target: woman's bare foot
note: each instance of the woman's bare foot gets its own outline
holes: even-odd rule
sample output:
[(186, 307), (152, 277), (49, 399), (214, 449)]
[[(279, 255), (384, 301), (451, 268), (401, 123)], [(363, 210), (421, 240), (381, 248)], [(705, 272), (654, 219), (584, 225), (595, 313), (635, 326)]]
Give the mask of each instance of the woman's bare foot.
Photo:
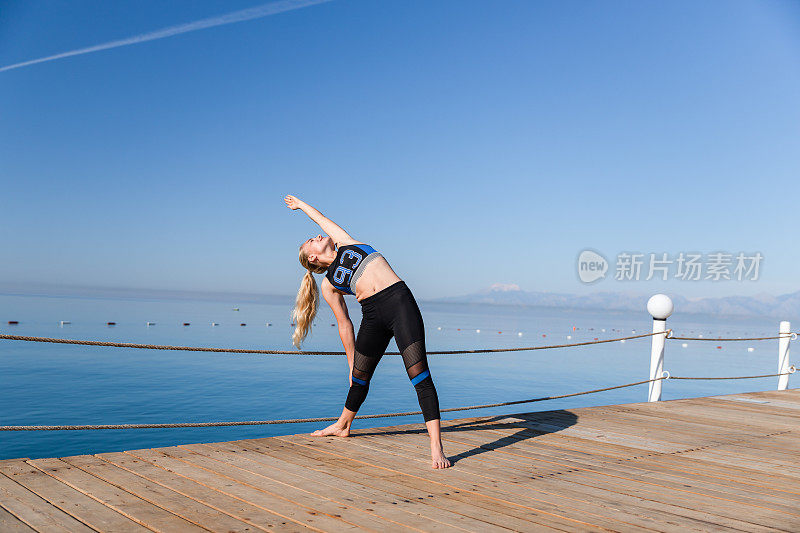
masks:
[(350, 434), (350, 425), (343, 425), (338, 421), (323, 429), (314, 431), (310, 436), (331, 436), (348, 437)]
[(437, 445), (431, 442), (431, 448), (432, 468), (437, 469), (449, 468), (451, 464), (444, 454), (443, 449), (441, 443)]

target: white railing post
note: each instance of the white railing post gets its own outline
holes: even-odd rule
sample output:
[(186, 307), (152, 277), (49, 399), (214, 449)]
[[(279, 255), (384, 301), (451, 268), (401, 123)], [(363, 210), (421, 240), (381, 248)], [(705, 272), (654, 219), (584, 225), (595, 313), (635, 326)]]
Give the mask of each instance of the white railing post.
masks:
[[(674, 308), (672, 300), (666, 295), (662, 294), (656, 294), (649, 299), (647, 305), (647, 309), (653, 318), (653, 330), (650, 366), (650, 379), (652, 380), (662, 376), (664, 363), (664, 350), (666, 334), (658, 334), (666, 331), (666, 320), (672, 313)], [(662, 380), (649, 382), (649, 387), (648, 402), (655, 402), (661, 400), (662, 385)]]
[(788, 374), (790, 366), (789, 361), (789, 350), (791, 335), (791, 326), (789, 321), (780, 321), (779, 332), (778, 369), (778, 373), (785, 374), (785, 375), (778, 376), (778, 383), (777, 390), (787, 390), (788, 386), (789, 376)]

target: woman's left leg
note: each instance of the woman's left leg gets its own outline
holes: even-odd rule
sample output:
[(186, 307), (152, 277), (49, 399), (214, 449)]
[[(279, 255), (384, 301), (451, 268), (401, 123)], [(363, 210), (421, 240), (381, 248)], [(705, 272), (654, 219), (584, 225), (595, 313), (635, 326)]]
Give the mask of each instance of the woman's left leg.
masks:
[(425, 344), (424, 324), (421, 313), (412, 293), (408, 290), (398, 304), (398, 308), (394, 310), (393, 329), (398, 348), (402, 356), (408, 376), (414, 386), (430, 438), (432, 464), (432, 468), (446, 468), (452, 465), (444, 454), (441, 438), (440, 415), (438, 397), (428, 365)]

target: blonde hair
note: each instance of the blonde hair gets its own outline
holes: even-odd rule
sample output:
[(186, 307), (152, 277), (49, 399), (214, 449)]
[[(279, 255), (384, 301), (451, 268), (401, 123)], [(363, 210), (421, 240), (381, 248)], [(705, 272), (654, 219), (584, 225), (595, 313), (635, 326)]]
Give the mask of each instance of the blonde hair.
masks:
[(292, 313), (292, 320), (296, 325), (292, 338), (293, 345), (299, 349), (302, 342), (311, 331), (312, 322), (316, 315), (318, 309), (319, 297), (319, 290), (313, 274), (326, 272), (326, 267), (310, 263), (307, 254), (301, 245), (299, 253), (299, 260), (301, 265), (307, 270), (301, 281), (300, 287), (296, 299), (295, 307)]

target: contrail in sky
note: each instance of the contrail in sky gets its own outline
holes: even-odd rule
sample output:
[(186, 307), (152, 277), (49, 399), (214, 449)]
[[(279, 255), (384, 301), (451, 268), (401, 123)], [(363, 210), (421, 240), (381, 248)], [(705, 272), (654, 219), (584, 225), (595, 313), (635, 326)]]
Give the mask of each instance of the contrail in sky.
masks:
[(283, 0), (200, 20), (173, 26), (123, 39), (61, 53), (45, 57), (0, 67), (0, 72), (19, 68), (31, 65), (94, 52), (160, 39), (198, 30), (260, 18), (279, 13), (298, 9), (331, 1), (332, 0)]

